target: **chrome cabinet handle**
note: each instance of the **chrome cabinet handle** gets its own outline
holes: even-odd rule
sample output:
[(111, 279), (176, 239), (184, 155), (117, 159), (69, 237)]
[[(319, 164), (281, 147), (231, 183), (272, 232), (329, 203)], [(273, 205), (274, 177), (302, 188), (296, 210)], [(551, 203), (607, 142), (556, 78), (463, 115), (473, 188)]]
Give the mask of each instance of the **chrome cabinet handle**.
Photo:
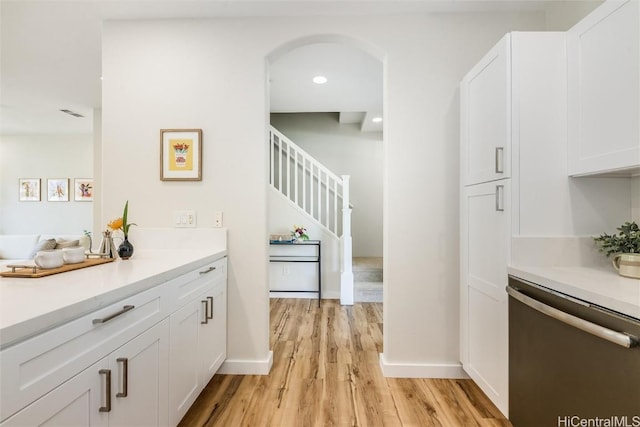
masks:
[(93, 319), (92, 322), (94, 324), (102, 324), (107, 322), (129, 311), (134, 309), (136, 307), (133, 305), (125, 305), (121, 310), (108, 316), (104, 318), (97, 319)]
[(206, 300), (201, 300), (201, 302), (203, 305), (204, 311), (203, 309), (204, 319), (205, 320), (201, 321), (201, 324), (208, 324), (209, 317), (208, 316), (208, 301)]
[(208, 305), (210, 309), (210, 310), (207, 315), (208, 320), (209, 319), (213, 319), (213, 302), (214, 304), (213, 298), (215, 297), (211, 296), (208, 296), (207, 299), (209, 303)]
[(99, 407), (99, 412), (111, 412), (111, 370), (107, 369), (99, 369), (99, 375), (105, 375), (106, 379), (106, 385), (105, 389), (106, 399), (106, 405)]
[(201, 271), (198, 273), (201, 275), (209, 273), (217, 269), (215, 268), (217, 267), (209, 267), (207, 270)]
[(496, 147), (495, 150), (495, 173), (504, 173), (503, 162), (504, 164), (504, 147)]
[(496, 186), (495, 199), (496, 200), (495, 209), (496, 211), (503, 212), (504, 210), (504, 185), (498, 185)]
[(600, 338), (626, 348), (630, 348), (638, 345), (638, 337), (629, 334), (618, 332), (567, 313), (547, 305), (528, 296), (509, 286), (507, 286), (506, 290), (509, 296), (535, 310), (541, 313), (566, 324)]
[(122, 377), (122, 388), (123, 388), (122, 392), (120, 392), (116, 393), (116, 397), (127, 397), (128, 393), (128, 358), (117, 358), (116, 361), (123, 364)]

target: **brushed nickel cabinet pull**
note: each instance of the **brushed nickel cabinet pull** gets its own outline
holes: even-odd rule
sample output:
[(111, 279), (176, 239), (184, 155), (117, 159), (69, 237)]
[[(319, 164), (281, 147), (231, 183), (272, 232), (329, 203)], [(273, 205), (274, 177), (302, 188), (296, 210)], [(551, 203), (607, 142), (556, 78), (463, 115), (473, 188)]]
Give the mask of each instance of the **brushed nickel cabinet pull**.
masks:
[(117, 358), (116, 361), (123, 364), (122, 377), (122, 392), (120, 392), (116, 393), (116, 397), (127, 397), (128, 393), (128, 358)]
[(93, 319), (92, 322), (94, 324), (102, 324), (107, 322), (129, 311), (134, 309), (136, 307), (133, 305), (124, 305), (122, 309), (117, 312), (110, 315), (104, 318), (97, 319)]
[(495, 210), (500, 212), (504, 211), (504, 186), (502, 185), (497, 185), (496, 187), (496, 191), (495, 195), (496, 203)]
[(207, 314), (207, 319), (213, 319), (213, 296), (208, 296), (207, 299), (209, 302), (208, 307), (210, 310)]
[(208, 316), (208, 304), (207, 300), (201, 300), (202, 305), (203, 303), (204, 308), (203, 312), (204, 316), (204, 320), (200, 322), (202, 323), (200, 324), (208, 324), (209, 317)]
[(503, 162), (504, 164), (504, 147), (496, 147), (495, 150), (495, 173), (504, 173)]
[(99, 412), (111, 412), (111, 370), (109, 369), (99, 369), (99, 375), (105, 375), (106, 379), (106, 385), (105, 389), (106, 399), (106, 405), (99, 408)]
[(215, 270), (216, 270), (216, 267), (209, 267), (208, 269), (204, 271), (200, 271), (199, 273), (200, 275), (205, 274), (206, 274)]

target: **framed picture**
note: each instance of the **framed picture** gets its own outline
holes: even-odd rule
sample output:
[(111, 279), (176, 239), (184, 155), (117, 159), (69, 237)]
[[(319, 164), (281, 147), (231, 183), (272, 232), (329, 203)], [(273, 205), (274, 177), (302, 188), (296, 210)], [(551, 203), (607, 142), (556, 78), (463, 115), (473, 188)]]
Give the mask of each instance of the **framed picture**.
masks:
[(162, 129), (161, 132), (160, 162), (161, 166), (160, 173), (160, 179), (163, 181), (202, 181), (202, 129)]
[(47, 179), (47, 191), (48, 201), (52, 202), (65, 201), (69, 201), (69, 179), (66, 178), (62, 179)]
[(19, 179), (19, 201), (41, 201), (41, 180), (38, 178), (26, 178), (22, 179)]
[(75, 201), (93, 201), (93, 179), (76, 178), (74, 181), (75, 197)]

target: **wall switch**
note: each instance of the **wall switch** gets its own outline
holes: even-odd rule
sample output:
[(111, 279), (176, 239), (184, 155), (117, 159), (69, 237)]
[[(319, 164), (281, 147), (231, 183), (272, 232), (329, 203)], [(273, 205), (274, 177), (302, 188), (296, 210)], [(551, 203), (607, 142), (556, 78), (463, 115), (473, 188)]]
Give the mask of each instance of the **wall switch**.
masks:
[(178, 228), (194, 228), (197, 224), (196, 215), (195, 211), (191, 210), (184, 210), (180, 211), (174, 211), (174, 226)]
[(290, 272), (289, 267), (285, 265), (283, 265), (282, 271), (282, 275), (284, 276), (288, 276)]
[(218, 228), (223, 226), (223, 212), (221, 211), (216, 211), (215, 214), (214, 227), (216, 227)]

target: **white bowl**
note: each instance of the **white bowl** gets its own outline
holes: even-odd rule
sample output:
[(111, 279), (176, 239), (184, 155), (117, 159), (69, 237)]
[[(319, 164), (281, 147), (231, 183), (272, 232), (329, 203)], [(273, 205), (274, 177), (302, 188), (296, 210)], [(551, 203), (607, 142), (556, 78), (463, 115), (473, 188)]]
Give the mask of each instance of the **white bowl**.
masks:
[(59, 267), (64, 264), (63, 255), (62, 250), (44, 250), (42, 251), (38, 251), (34, 259), (35, 264), (39, 267), (45, 269), (50, 269)]
[(62, 251), (63, 260), (65, 264), (71, 264), (83, 262), (85, 259), (85, 248), (81, 246), (77, 246), (75, 247), (71, 247), (63, 248)]

